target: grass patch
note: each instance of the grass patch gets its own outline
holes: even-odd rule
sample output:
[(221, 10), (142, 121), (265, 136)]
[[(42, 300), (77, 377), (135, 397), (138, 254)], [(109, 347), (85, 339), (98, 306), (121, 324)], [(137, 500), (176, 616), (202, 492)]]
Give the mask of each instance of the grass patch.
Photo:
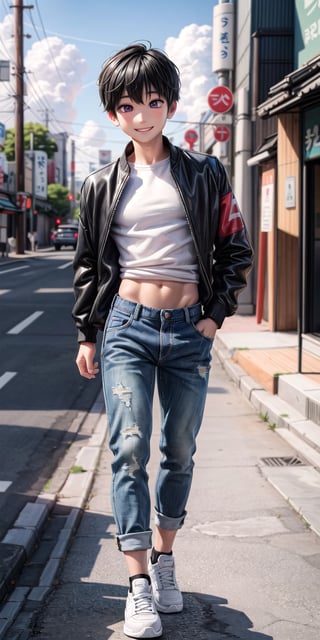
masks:
[(73, 465), (70, 469), (70, 473), (77, 474), (79, 474), (85, 472), (85, 469), (80, 465)]

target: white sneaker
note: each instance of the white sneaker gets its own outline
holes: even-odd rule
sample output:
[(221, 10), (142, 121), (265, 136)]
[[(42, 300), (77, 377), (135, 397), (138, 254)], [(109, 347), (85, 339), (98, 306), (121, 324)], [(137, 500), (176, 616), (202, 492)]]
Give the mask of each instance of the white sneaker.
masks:
[(162, 635), (162, 627), (160, 618), (155, 606), (151, 586), (146, 578), (137, 578), (132, 581), (132, 592), (128, 592), (126, 603), (125, 613), (124, 632), (127, 636), (135, 638), (154, 638)]
[(182, 611), (183, 607), (183, 599), (176, 580), (175, 573), (175, 565), (173, 556), (161, 554), (158, 559), (157, 563), (153, 564), (149, 561), (148, 569), (151, 580), (154, 599), (157, 610), (164, 613), (174, 613)]

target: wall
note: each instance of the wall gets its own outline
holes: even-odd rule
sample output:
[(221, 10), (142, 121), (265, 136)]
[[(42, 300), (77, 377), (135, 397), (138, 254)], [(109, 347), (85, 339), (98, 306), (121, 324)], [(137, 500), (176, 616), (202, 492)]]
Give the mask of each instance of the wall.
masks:
[[(299, 221), (300, 183), (299, 158), (300, 138), (300, 119), (297, 113), (291, 114), (281, 114), (278, 119), (278, 228), (287, 233), (296, 237), (299, 235)], [(293, 177), (295, 182), (295, 207), (290, 208), (286, 208), (285, 198), (286, 194), (286, 178)]]

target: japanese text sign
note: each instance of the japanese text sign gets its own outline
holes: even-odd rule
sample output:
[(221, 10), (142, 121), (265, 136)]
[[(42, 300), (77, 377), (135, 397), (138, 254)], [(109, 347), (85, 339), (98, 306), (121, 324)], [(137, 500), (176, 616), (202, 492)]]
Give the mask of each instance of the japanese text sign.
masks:
[(208, 102), (209, 108), (213, 111), (217, 113), (224, 113), (228, 111), (232, 108), (233, 104), (233, 95), (229, 88), (223, 85), (219, 85), (210, 90), (208, 97)]

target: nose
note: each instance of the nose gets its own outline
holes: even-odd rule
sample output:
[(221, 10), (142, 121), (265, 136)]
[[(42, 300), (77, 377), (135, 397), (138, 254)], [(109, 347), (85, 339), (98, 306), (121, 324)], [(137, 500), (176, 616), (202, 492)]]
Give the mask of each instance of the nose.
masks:
[(145, 120), (145, 110), (143, 107), (143, 105), (141, 105), (141, 108), (136, 111), (135, 118), (136, 122), (141, 123), (143, 123)]

